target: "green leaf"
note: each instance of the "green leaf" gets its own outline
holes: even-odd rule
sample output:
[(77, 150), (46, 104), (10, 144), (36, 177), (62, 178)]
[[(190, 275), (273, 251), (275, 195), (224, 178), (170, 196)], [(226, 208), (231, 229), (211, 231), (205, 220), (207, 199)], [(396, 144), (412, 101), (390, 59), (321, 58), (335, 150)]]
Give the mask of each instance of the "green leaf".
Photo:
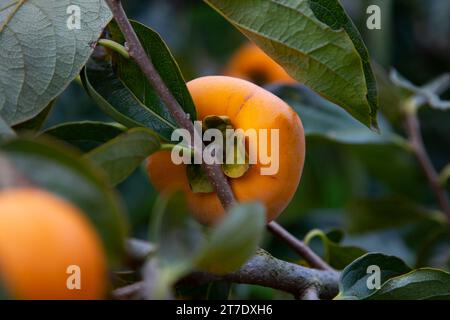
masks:
[(217, 274), (222, 274), (232, 272), (236, 270), (244, 264), (255, 252), (261, 240), (265, 225), (265, 211), (263, 207), (257, 203), (251, 204), (243, 204), (233, 207), (222, 222), (213, 230), (207, 243), (196, 259), (195, 265), (199, 268)]
[(31, 139), (27, 138), (20, 138), (0, 146), (0, 151), (14, 166), (18, 172), (35, 186), (55, 193), (73, 203), (82, 210), (97, 229), (102, 239), (111, 264), (115, 265), (119, 263), (127, 230), (123, 209), (116, 195), (109, 186), (106, 178), (93, 166), (87, 161), (81, 158), (79, 153), (59, 143), (48, 138)]
[(358, 247), (352, 246), (347, 246), (339, 245), (339, 242), (342, 240), (343, 236), (342, 232), (335, 230), (327, 234), (320, 230), (316, 229), (309, 232), (305, 237), (304, 243), (308, 245), (314, 237), (319, 237), (323, 243), (324, 251), (324, 259), (334, 268), (340, 270), (345, 268), (345, 267), (356, 259), (367, 253), (367, 251)]
[(355, 199), (351, 201), (347, 208), (346, 215), (347, 224), (349, 232), (354, 233), (360, 233), (389, 228), (400, 227), (411, 223), (428, 220), (435, 220), (440, 221), (441, 213), (431, 211), (424, 208), (410, 200), (405, 199), (401, 197), (386, 197), (375, 199)]
[(390, 279), (383, 284), (382, 287), (369, 297), (370, 300), (412, 300), (435, 299), (450, 299), (450, 273), (442, 270), (427, 268), (414, 270), (407, 274)]
[[(111, 13), (103, 0), (84, 1), (80, 0), (30, 0), (26, 1), (0, 0), (0, 8), (7, 8), (0, 12), (0, 78), (0, 114), (8, 124), (13, 125), (29, 120), (39, 114), (55, 97), (59, 95), (78, 74), (92, 52), (91, 43), (97, 40), (111, 17)], [(66, 11), (71, 4), (80, 7), (81, 19), (80, 29), (69, 29), (67, 23), (70, 16)]]
[(10, 127), (2, 118), (0, 115), (0, 142), (6, 140), (10, 138), (15, 137), (16, 134), (15, 133)]
[(108, 62), (91, 59), (82, 73), (81, 78), (84, 86), (89, 94), (99, 107), (107, 114), (118, 122), (130, 128), (135, 127), (146, 127), (152, 129), (166, 139), (170, 141), (172, 131), (177, 128), (176, 123), (168, 117), (163, 116), (155, 112), (152, 108), (141, 103), (114, 73), (111, 64)]
[(192, 219), (188, 211), (185, 196), (181, 193), (173, 194), (161, 194), (156, 201), (150, 220), (149, 229), (150, 241), (158, 245), (158, 257), (163, 267), (170, 266), (182, 265), (189, 269), (192, 265), (192, 261), (202, 246), (204, 241), (204, 236), (199, 224)]
[(125, 131), (125, 129), (120, 125), (112, 123), (107, 123), (91, 121), (82, 121), (78, 122), (71, 122), (60, 124), (50, 128), (43, 132), (45, 135), (50, 135), (67, 143), (79, 149), (84, 152), (90, 151), (111, 140)]
[[(196, 110), (192, 99), (180, 70), (169, 49), (160, 36), (155, 31), (140, 23), (135, 21), (131, 21), (132, 26), (145, 50), (165, 84), (188, 115), (189, 114), (192, 121), (196, 120)], [(113, 57), (113, 63), (117, 75), (123, 82), (133, 93), (139, 101), (153, 109), (157, 113), (167, 118), (171, 119), (166, 107), (159, 96), (140, 69), (132, 60), (126, 58), (114, 52)], [(124, 45), (125, 40), (115, 21), (109, 24), (108, 29), (113, 40)]]
[(448, 182), (450, 179), (450, 164), (449, 164), (441, 171), (440, 176), (440, 181), (443, 186), (445, 186)]
[(117, 185), (125, 179), (149, 156), (160, 148), (160, 143), (157, 135), (148, 129), (144, 128), (133, 128), (91, 151), (84, 156), (95, 163), (106, 172), (112, 185)]
[(380, 122), (380, 133), (373, 132), (363, 125), (354, 119), (347, 113), (332, 103), (321, 97), (303, 85), (287, 86), (289, 85), (272, 85), (265, 88), (278, 96), (291, 106), (299, 115), (302, 120), (306, 137), (312, 139), (323, 139), (334, 142), (351, 145), (368, 144), (400, 144), (404, 143), (400, 137), (396, 135), (385, 121)]
[(278, 63), (283, 66), (291, 76), (346, 110), (354, 117), (367, 126), (376, 128), (377, 96), (376, 84), (369, 61), (367, 50), (357, 30), (337, 0), (248, 0), (244, 1), (222, 0), (204, 0), (221, 14), (245, 35), (253, 41)]
[(382, 284), (388, 280), (411, 271), (411, 269), (399, 258), (378, 253), (369, 253), (359, 258), (345, 268), (342, 272), (340, 282), (340, 292), (337, 298), (340, 299), (364, 299), (373, 294), (375, 289), (369, 289), (367, 282), (372, 273), (368, 272), (368, 268), (371, 266), (376, 266), (380, 268), (380, 284)]
[(49, 115), (55, 104), (56, 100), (52, 100), (38, 115), (27, 121), (14, 126), (14, 129), (18, 131), (40, 131), (43, 126)]

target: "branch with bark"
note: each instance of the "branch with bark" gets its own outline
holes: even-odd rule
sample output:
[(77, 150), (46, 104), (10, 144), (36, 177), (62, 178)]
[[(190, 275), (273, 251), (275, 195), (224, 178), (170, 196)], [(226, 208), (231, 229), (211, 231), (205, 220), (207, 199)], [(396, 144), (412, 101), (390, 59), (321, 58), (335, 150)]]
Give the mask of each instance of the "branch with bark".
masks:
[[(295, 298), (305, 300), (331, 299), (338, 294), (339, 273), (331, 270), (318, 270), (305, 267), (278, 259), (272, 256), (260, 248), (255, 255), (251, 258), (238, 270), (232, 273), (221, 275), (198, 271), (190, 274), (179, 281), (178, 284), (185, 283), (198, 286), (213, 281), (223, 281), (235, 283), (258, 285), (283, 291), (292, 294)], [(116, 289), (113, 293), (113, 298), (118, 299), (141, 299), (145, 298), (145, 282), (141, 281), (128, 286)], [(145, 256), (144, 244), (141, 240), (138, 247), (134, 246), (137, 241), (133, 240), (134, 243), (129, 243), (128, 248), (134, 251), (128, 253), (138, 259), (143, 259)]]
[[(163, 81), (149, 57), (145, 51), (130, 23), (120, 0), (106, 0), (120, 29), (123, 33), (130, 58), (134, 60), (164, 103), (170, 113), (180, 127), (189, 131), (192, 137), (198, 135), (194, 128), (192, 121), (172, 94)], [(333, 270), (326, 263), (301, 241), (297, 239), (276, 222), (272, 222), (268, 224), (268, 230), (285, 242), (307, 261), (310, 266), (323, 270)], [(220, 200), (223, 207), (226, 210), (236, 204), (236, 199), (230, 186), (222, 170), (220, 165), (211, 165), (203, 164), (203, 167)]]

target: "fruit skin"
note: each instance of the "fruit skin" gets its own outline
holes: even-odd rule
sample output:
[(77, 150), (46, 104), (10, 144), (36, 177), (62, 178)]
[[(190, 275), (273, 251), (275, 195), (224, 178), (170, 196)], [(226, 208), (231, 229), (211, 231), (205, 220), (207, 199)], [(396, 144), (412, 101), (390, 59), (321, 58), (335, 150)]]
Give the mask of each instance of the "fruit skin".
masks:
[[(249, 129), (279, 129), (279, 170), (277, 174), (270, 176), (264, 176), (260, 174), (261, 163), (253, 165), (241, 178), (229, 179), (230, 184), (239, 202), (260, 201), (264, 204), (267, 210), (267, 221), (273, 220), (284, 210), (292, 198), (299, 184), (304, 163), (305, 149), (304, 131), (300, 118), (285, 102), (269, 92), (247, 81), (224, 76), (211, 76), (195, 79), (187, 84), (195, 104), (199, 121), (208, 115), (223, 115), (229, 117), (234, 128)], [(215, 193), (193, 193), (190, 189), (186, 174), (186, 168), (184, 164), (178, 165), (172, 163), (169, 151), (159, 151), (148, 158), (147, 169), (151, 180), (156, 189), (162, 192), (172, 192), (176, 190), (180, 190), (186, 193), (188, 204), (193, 215), (200, 222), (206, 224), (213, 224), (219, 221), (224, 215), (224, 211)]]
[(247, 43), (240, 47), (231, 58), (224, 72), (225, 75), (244, 79), (253, 82), (258, 85), (264, 85), (278, 82), (291, 84), (296, 82), (293, 78), (289, 76), (285, 70), (263, 51), (259, 47), (252, 43)]
[[(0, 192), (0, 280), (4, 283), (7, 293), (16, 299), (100, 299), (104, 297), (106, 286), (106, 261), (100, 240), (93, 228), (79, 209), (50, 193), (37, 189), (26, 188), (22, 189), (10, 189)], [(66, 282), (70, 274), (65, 273), (69, 265), (76, 265), (80, 267), (81, 273), (81, 290), (67, 290)]]

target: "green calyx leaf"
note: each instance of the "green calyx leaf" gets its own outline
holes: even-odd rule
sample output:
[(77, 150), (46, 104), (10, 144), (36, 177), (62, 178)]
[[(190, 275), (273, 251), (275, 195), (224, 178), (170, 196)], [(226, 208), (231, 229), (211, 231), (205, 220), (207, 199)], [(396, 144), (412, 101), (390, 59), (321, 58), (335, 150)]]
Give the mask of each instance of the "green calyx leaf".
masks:
[(186, 166), (186, 170), (187, 176), (191, 190), (195, 193), (209, 193), (214, 192), (214, 188), (210, 182), (208, 177), (201, 165), (197, 164), (190, 164)]

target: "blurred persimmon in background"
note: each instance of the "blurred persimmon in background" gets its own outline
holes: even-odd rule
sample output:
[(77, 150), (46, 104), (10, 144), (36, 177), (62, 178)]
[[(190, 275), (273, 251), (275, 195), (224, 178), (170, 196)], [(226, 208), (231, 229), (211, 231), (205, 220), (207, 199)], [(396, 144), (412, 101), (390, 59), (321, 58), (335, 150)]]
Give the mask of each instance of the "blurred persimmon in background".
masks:
[(256, 45), (252, 43), (246, 43), (239, 48), (233, 55), (230, 60), (225, 69), (224, 74), (228, 76), (244, 79), (259, 85), (263, 85), (275, 83), (293, 83), (297, 82), (293, 78), (289, 76), (287, 72), (270, 57)]
[[(27, 188), (19, 189), (10, 189), (0, 192), (0, 277), (8, 295), (15, 299), (99, 299), (104, 298), (107, 277), (106, 268), (106, 260), (100, 239), (92, 226), (79, 209), (66, 201), (48, 192), (37, 189)], [(79, 267), (79, 287), (67, 285), (73, 272), (71, 266)]]

